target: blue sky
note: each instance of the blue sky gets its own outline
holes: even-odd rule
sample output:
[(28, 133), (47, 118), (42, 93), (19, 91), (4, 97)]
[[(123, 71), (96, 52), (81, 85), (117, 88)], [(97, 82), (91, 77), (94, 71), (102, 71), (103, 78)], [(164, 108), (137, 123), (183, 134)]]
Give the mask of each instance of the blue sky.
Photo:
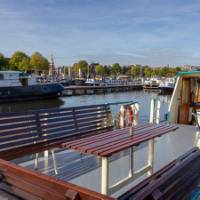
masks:
[(58, 66), (64, 64), (69, 65), (81, 59), (85, 59), (89, 62), (99, 62), (105, 64), (111, 64), (115, 62), (122, 64), (131, 64), (135, 63), (148, 64), (153, 66), (162, 65), (176, 65), (191, 64), (195, 65), (200, 64), (200, 0), (0, 0), (0, 51), (7, 56), (11, 56), (14, 51), (19, 50), (25, 51), (29, 55), (35, 51), (39, 51), (49, 58), (52, 53)]

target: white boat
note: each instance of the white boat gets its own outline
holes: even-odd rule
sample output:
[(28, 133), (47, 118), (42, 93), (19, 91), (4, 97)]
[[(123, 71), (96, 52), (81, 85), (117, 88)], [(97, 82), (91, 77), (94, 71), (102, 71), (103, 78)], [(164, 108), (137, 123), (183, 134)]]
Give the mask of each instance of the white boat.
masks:
[(28, 100), (45, 98), (56, 97), (60, 95), (64, 89), (62, 85), (58, 83), (43, 83), (40, 81), (40, 77), (28, 74), (18, 71), (0, 71), (0, 102), (16, 101), (21, 100)]
[(161, 81), (159, 86), (160, 94), (172, 94), (172, 93), (174, 89), (176, 80), (175, 77), (170, 77), (172, 78), (167, 78), (163, 81)]
[(146, 89), (158, 89), (159, 87), (159, 80), (155, 78), (151, 78), (153, 79), (148, 79), (144, 81), (143, 88)]

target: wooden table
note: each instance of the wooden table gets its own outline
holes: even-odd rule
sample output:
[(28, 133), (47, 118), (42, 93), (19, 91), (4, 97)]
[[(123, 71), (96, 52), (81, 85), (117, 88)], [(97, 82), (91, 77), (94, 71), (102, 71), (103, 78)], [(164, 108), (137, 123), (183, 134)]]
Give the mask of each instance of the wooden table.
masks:
[[(129, 148), (130, 148), (148, 140), (151, 144), (151, 149), (150, 147), (149, 154), (149, 158), (152, 162), (153, 159), (154, 145), (152, 145), (154, 143), (153, 139), (169, 132), (176, 130), (178, 127), (175, 125), (170, 125), (166, 123), (162, 123), (160, 124), (144, 124), (136, 126), (132, 130), (129, 128), (119, 129), (100, 134), (95, 135), (80, 139), (78, 139), (64, 143), (60, 146), (63, 148), (67, 148), (75, 150), (80, 152), (97, 156), (101, 157), (102, 166), (101, 185), (101, 190), (102, 194), (109, 194), (109, 162), (108, 158), (114, 154)], [(132, 160), (130, 163), (130, 167), (132, 167)]]

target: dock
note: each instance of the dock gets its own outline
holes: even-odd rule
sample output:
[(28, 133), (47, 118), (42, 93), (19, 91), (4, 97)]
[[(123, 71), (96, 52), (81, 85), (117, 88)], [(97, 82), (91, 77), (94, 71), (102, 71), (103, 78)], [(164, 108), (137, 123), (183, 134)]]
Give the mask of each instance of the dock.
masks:
[(66, 86), (63, 92), (63, 96), (67, 96), (84, 95), (101, 94), (109, 93), (120, 92), (133, 91), (138, 90), (142, 90), (143, 88), (142, 84), (139, 84), (135, 85), (119, 85), (101, 86)]

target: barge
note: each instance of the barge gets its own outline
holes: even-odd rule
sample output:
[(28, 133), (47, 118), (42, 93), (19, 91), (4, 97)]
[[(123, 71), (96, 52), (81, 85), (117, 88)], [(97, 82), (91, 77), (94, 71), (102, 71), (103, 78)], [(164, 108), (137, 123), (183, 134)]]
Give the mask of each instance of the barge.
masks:
[(37, 77), (29, 74), (25, 74), (19, 71), (0, 71), (0, 102), (7, 102), (14, 101), (29, 100), (40, 99), (49, 98), (53, 98), (57, 97), (61, 95), (64, 89), (64, 88), (61, 84), (57, 83), (41, 83), (37, 81)]

